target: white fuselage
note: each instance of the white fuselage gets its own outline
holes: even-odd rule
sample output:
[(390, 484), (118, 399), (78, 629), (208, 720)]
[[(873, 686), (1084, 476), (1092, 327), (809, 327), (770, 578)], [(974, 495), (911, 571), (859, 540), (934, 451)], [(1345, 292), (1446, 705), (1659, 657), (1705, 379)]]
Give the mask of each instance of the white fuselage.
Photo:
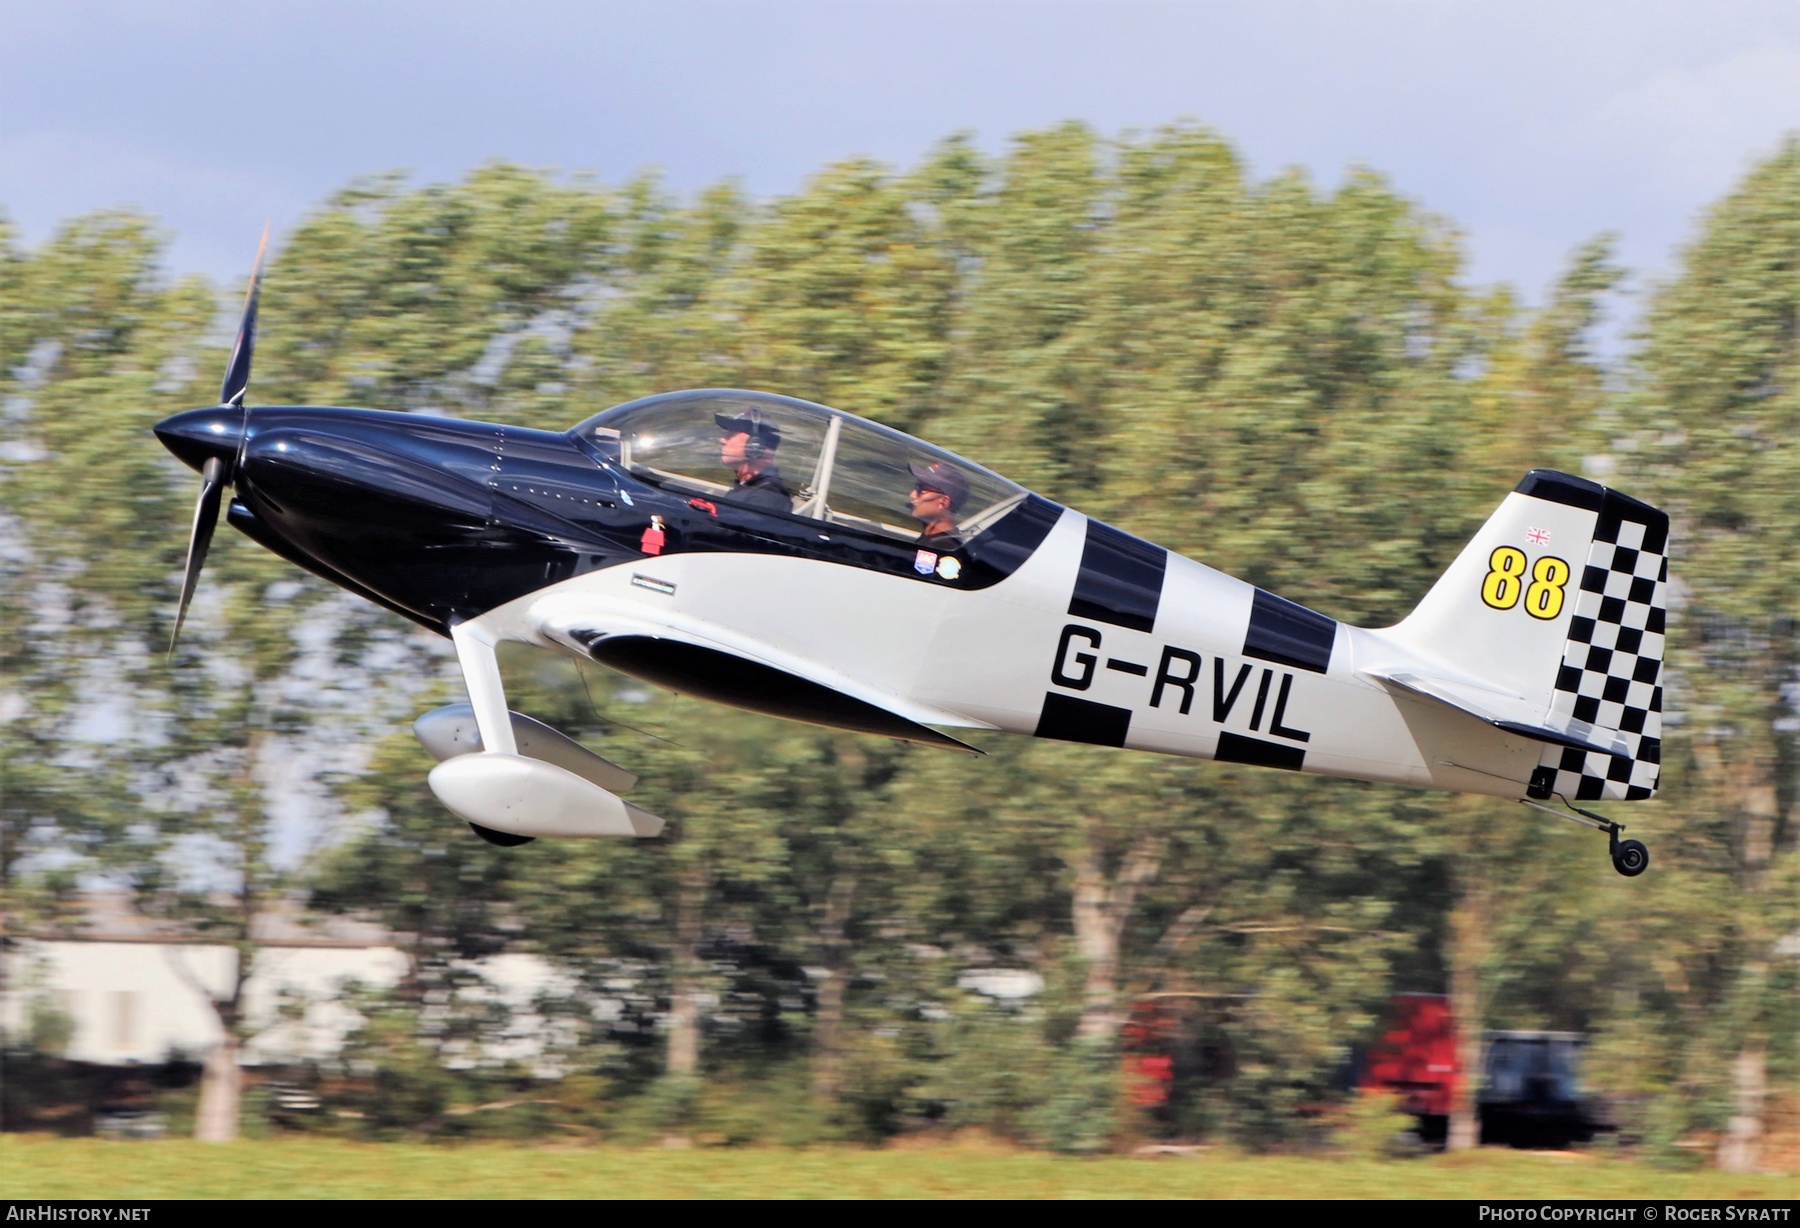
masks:
[(1384, 634), (1313, 617), (1317, 651), (1313, 665), (1296, 665), (1245, 651), (1257, 589), (1214, 569), (1170, 553), (1149, 630), (1070, 612), (1089, 532), (1087, 516), (1066, 509), (1041, 545), (1009, 578), (974, 591), (827, 562), (762, 554), (693, 553), (647, 558), (563, 581), (488, 612), (466, 628), (484, 638), (520, 640), (582, 656), (573, 629), (673, 638), (737, 654), (839, 690), (920, 723), (1005, 730), (1199, 758), (1216, 758), (1353, 778), (1521, 798), (1543, 748), (1425, 699), (1393, 694), (1366, 674), (1444, 667), (1420, 660)]

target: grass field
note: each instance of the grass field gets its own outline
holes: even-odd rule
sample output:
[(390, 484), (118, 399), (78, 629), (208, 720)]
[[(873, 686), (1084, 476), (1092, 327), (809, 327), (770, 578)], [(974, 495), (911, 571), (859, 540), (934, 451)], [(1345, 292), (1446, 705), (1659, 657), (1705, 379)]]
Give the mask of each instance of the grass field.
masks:
[(1470, 1198), (1800, 1199), (1800, 1175), (1739, 1177), (1713, 1172), (1674, 1173), (1596, 1154), (1545, 1155), (1486, 1149), (1476, 1153), (1381, 1162), (1289, 1157), (1252, 1157), (1219, 1150), (1172, 1156), (1071, 1159), (983, 1144), (944, 1143), (877, 1150), (838, 1148), (803, 1150), (380, 1144), (292, 1138), (211, 1146), (180, 1140), (114, 1142), (0, 1134), (0, 1198), (574, 1198), (699, 1197), (896, 1198)]

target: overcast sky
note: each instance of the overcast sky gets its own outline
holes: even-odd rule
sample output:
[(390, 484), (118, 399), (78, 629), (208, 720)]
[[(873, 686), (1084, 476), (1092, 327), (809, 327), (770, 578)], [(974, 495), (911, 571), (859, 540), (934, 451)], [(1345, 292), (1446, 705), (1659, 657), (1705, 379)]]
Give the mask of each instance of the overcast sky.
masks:
[(684, 192), (729, 175), (761, 195), (789, 192), (826, 161), (861, 154), (905, 167), (944, 134), (967, 128), (994, 151), (1014, 132), (1079, 117), (1108, 135), (1188, 117), (1218, 129), (1262, 177), (1296, 163), (1327, 184), (1361, 162), (1469, 231), (1474, 281), (1510, 280), (1535, 300), (1575, 244), (1604, 229), (1621, 231), (1626, 262), (1650, 276), (1664, 271), (1701, 210), (1800, 123), (1800, 4), (1793, 0), (1557, 0), (1264, 0), (1260, 3), (1106, 3), (1042, 0), (742, 0), (736, 3), (476, 2), (280, 3), (267, 0), (0, 0), (0, 204), (34, 244), (72, 213), (129, 202), (162, 217), (174, 236), (173, 268), (241, 278), (265, 217), (281, 232), (352, 176), (400, 167), (439, 181), (494, 157), (619, 180), (652, 165)]

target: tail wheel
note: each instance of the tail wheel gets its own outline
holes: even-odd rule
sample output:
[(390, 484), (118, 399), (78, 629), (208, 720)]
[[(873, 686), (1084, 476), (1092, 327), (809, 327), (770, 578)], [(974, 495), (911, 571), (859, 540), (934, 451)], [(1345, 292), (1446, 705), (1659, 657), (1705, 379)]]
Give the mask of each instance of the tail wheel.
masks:
[(1648, 868), (1649, 858), (1646, 846), (1638, 840), (1628, 839), (1618, 843), (1612, 851), (1612, 861), (1617, 872), (1628, 877), (1634, 877), (1642, 874)]

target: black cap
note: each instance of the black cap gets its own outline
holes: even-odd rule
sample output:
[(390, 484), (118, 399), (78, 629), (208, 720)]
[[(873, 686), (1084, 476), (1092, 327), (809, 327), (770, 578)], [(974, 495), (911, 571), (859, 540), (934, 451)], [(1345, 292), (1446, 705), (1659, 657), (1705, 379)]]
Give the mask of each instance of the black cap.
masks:
[(764, 420), (760, 408), (750, 407), (736, 414), (720, 413), (715, 414), (715, 423), (729, 435), (743, 433), (748, 435), (766, 448), (773, 449), (779, 445), (781, 438), (779, 427), (775, 423)]
[(969, 492), (967, 480), (957, 468), (943, 461), (926, 465), (910, 463), (908, 467), (914, 478), (916, 487), (936, 491), (944, 494), (949, 498), (952, 511), (958, 510), (966, 502)]

